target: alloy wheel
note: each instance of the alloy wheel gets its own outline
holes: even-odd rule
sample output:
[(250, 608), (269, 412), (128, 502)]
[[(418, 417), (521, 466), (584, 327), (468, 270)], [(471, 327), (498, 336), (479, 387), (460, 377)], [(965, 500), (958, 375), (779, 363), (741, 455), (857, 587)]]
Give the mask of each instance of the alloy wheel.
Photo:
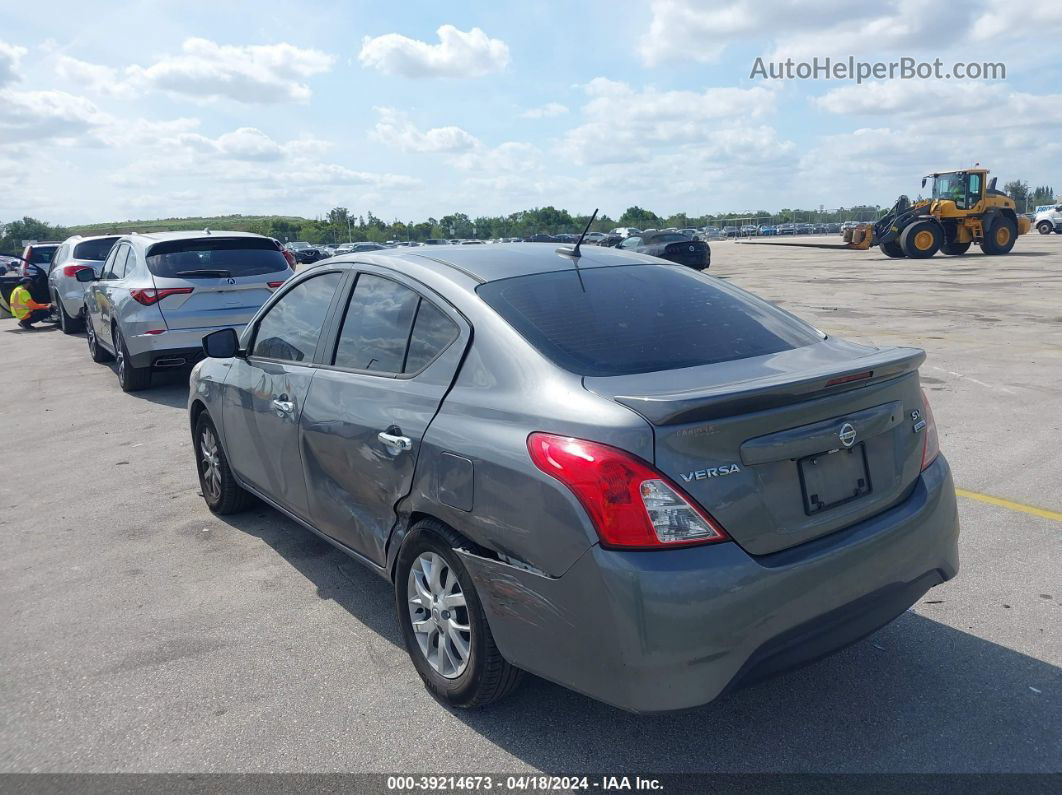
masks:
[(115, 353), (117, 368), (117, 373), (119, 381), (124, 382), (125, 378), (126, 359), (122, 342), (120, 329), (115, 325), (112, 337), (112, 341)]
[(217, 440), (211, 428), (205, 427), (200, 436), (200, 463), (203, 487), (207, 493), (208, 499), (212, 502), (220, 501), (221, 491), (221, 469), (220, 454)]
[(456, 573), (442, 555), (428, 551), (419, 555), (411, 566), (407, 582), (407, 601), (413, 632), (418, 645), (431, 667), (444, 678), (451, 679), (459, 677), (467, 667), (471, 648), (471, 630), (466, 600)]

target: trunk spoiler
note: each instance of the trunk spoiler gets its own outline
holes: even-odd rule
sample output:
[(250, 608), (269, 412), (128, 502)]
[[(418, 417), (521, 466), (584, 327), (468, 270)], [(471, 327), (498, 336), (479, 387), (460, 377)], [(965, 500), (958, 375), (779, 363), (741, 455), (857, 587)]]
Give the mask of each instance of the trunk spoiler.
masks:
[[(800, 349), (765, 358), (771, 361), (743, 360), (722, 365), (727, 370), (741, 370), (744, 377), (713, 378), (706, 372), (699, 386), (691, 383), (690, 388), (663, 392), (651, 388), (659, 383), (659, 374), (583, 379), (587, 389), (600, 394), (606, 394), (617, 402), (634, 410), (655, 425), (683, 424), (766, 410), (827, 395), (849, 391), (916, 371), (926, 357), (923, 350), (911, 348), (868, 349), (861, 346), (851, 346), (874, 352), (839, 362), (835, 347), (825, 342), (808, 348), (825, 348), (812, 354)], [(721, 365), (709, 365), (680, 372), (702, 371)], [(692, 381), (697, 379), (686, 376), (678, 381)], [(627, 387), (647, 386), (644, 391)]]

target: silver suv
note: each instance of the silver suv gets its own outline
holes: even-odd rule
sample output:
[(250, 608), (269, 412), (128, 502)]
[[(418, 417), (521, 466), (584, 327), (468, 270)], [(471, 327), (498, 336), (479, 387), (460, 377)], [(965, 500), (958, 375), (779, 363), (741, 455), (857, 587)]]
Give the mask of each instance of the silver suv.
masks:
[(98, 274), (87, 268), (76, 273), (76, 279), (88, 286), (84, 292), (84, 313), (90, 355), (97, 363), (116, 358), (118, 379), (124, 392), (148, 388), (153, 370), (179, 367), (196, 362), (202, 353), (201, 337), (219, 328), (241, 329), (276, 288), (293, 273), (277, 242), (267, 237), (241, 232), (185, 231), (151, 234), (135, 234), (119, 237)]
[(109, 253), (119, 235), (89, 237), (73, 236), (62, 243), (54, 255), (48, 279), (51, 302), (55, 305), (61, 328), (68, 335), (82, 330), (84, 323), (83, 313), (85, 287), (75, 276), (81, 270), (91, 270), (97, 278)]

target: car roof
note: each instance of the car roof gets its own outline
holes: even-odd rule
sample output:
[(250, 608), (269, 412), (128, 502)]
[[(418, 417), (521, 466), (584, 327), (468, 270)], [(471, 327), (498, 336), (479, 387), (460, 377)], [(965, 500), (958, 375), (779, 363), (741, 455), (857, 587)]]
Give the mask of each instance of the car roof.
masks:
[(254, 233), (222, 230), (205, 230), (201, 229), (145, 233), (134, 233), (122, 235), (121, 239), (141, 248), (145, 249), (157, 243), (166, 241), (242, 237), (248, 238), (269, 239), (268, 237)]
[[(557, 251), (571, 248), (553, 243), (500, 243), (488, 246), (455, 246), (442, 249), (424, 247), (392, 249), (364, 254), (364, 261), (395, 268), (397, 260), (403, 260), (419, 269), (426, 265), (445, 266), (480, 283), (528, 275), (574, 269), (573, 258)], [(656, 259), (621, 250), (584, 245), (580, 250), (582, 255), (578, 261), (578, 267), (583, 269), (638, 264), (659, 263)], [(351, 255), (340, 255), (327, 261), (346, 261)]]

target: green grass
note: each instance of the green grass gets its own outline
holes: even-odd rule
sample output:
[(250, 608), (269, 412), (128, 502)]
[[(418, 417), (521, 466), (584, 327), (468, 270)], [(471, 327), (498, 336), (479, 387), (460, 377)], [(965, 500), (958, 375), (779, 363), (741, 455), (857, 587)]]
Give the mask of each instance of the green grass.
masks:
[(249, 231), (253, 228), (261, 228), (263, 224), (271, 224), (274, 220), (283, 221), (299, 225), (311, 223), (310, 219), (294, 216), (255, 216), (238, 214), (223, 216), (174, 218), (149, 220), (131, 220), (90, 224), (68, 227), (70, 234), (77, 234), (85, 236), (102, 234), (138, 232), (142, 233), (177, 230), (194, 230), (208, 228), (212, 230), (239, 231)]

